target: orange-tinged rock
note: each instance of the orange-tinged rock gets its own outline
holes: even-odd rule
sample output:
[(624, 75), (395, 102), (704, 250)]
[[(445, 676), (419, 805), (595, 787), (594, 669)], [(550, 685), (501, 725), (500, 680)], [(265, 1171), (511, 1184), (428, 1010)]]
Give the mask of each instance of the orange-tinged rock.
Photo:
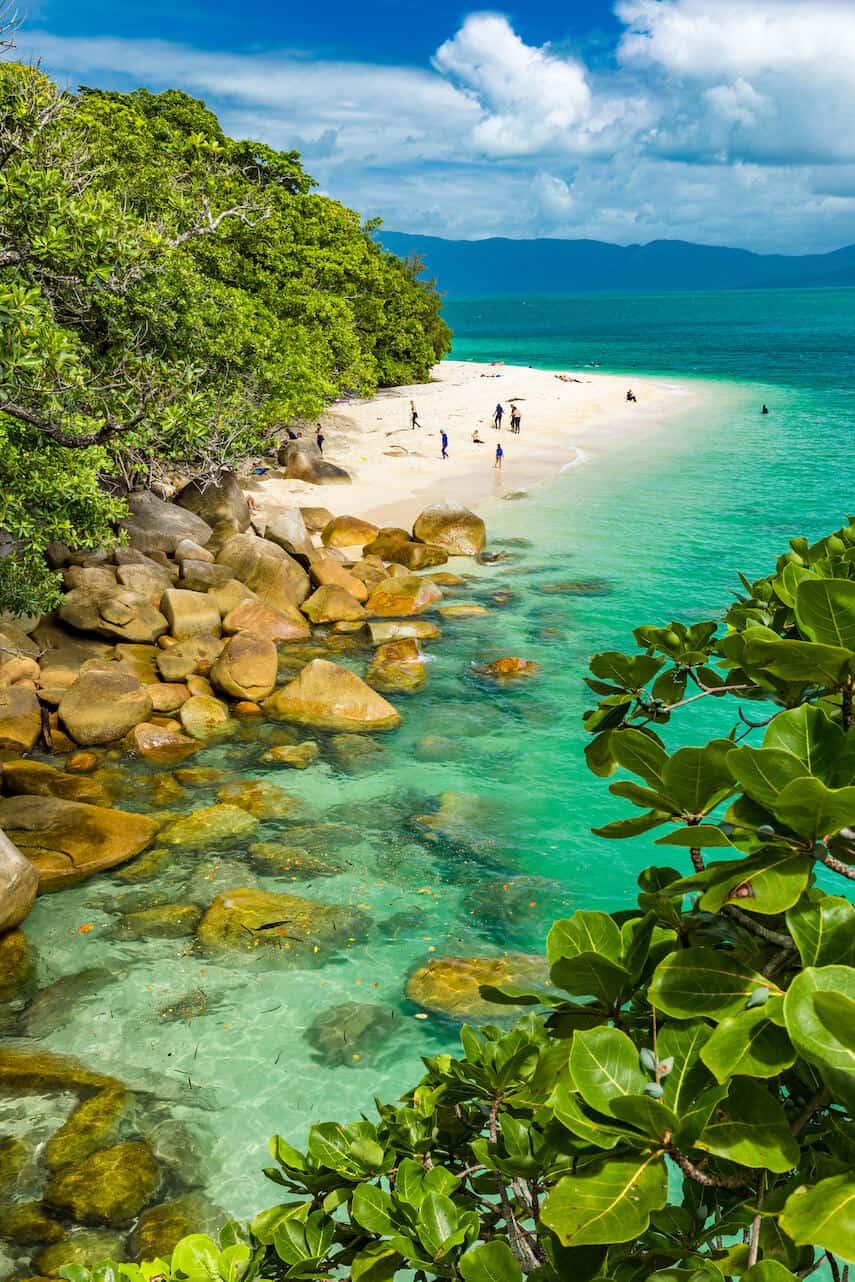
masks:
[(352, 671), (322, 659), (315, 659), (307, 665), (293, 681), (273, 694), (265, 703), (264, 710), (270, 717), (319, 728), (340, 731), (365, 732), (393, 729), (400, 724), (401, 717), (393, 706)]
[(486, 527), (483, 519), (461, 504), (449, 501), (429, 506), (420, 514), (413, 527), (414, 537), (424, 542), (444, 547), (450, 554), (474, 556), (481, 552), (486, 540)]
[(77, 751), (72, 753), (67, 760), (65, 764), (66, 772), (84, 774), (89, 773), (97, 768), (100, 762), (100, 756), (94, 752)]
[(271, 693), (276, 684), (278, 657), (275, 645), (272, 640), (246, 632), (240, 632), (230, 638), (211, 670), (211, 682), (218, 689), (232, 698), (254, 702), (265, 698)]
[(158, 829), (157, 823), (146, 816), (43, 796), (16, 796), (0, 800), (0, 826), (8, 837), (39, 871), (39, 893), (73, 885), (93, 874), (133, 858), (149, 845)]
[(382, 644), (377, 647), (371, 666), (367, 674), (367, 681), (373, 688), (387, 692), (398, 691), (411, 691), (418, 688), (425, 682), (427, 675), (425, 662), (417, 640), (413, 638), (404, 638)]
[(433, 958), (412, 973), (406, 985), (407, 998), (426, 1010), (460, 1021), (494, 1022), (499, 1018), (521, 1015), (523, 1008), (495, 1004), (481, 996), (481, 986), (520, 986), (546, 990), (549, 985), (549, 968), (545, 958), (523, 954), (507, 953), (500, 957), (449, 957)]
[(197, 938), (203, 947), (214, 949), (234, 949), (249, 951), (262, 947), (279, 949), (285, 955), (324, 961), (331, 950), (364, 935), (364, 921), (360, 914), (347, 906), (325, 904), (291, 895), (266, 892), (249, 888), (236, 888), (219, 895), (209, 907), (197, 930)]
[(268, 780), (246, 780), (228, 784), (220, 788), (217, 794), (220, 801), (230, 806), (237, 806), (259, 820), (268, 820), (278, 818), (294, 810), (299, 804), (299, 800)]
[(241, 700), (233, 706), (232, 711), (235, 716), (242, 717), (246, 717), (263, 716), (263, 710), (259, 704), (248, 700)]
[(462, 603), (440, 607), (439, 606), (438, 611), (445, 619), (465, 619), (484, 616), (490, 613), (486, 608), (478, 604)]
[(479, 675), (502, 682), (533, 677), (540, 671), (540, 665), (535, 662), (517, 657), (504, 657), (484, 665), (474, 666), (473, 671)]
[(341, 587), (359, 602), (364, 602), (368, 599), (369, 589), (359, 576), (353, 574), (339, 562), (331, 558), (325, 558), (312, 563), (310, 570), (311, 581), (318, 586), (336, 585)]
[(366, 612), (352, 594), (338, 584), (330, 584), (319, 587), (302, 605), (302, 612), (315, 624), (334, 622), (363, 620), (366, 616)]
[(369, 522), (353, 516), (346, 515), (336, 517), (325, 526), (321, 534), (321, 539), (324, 546), (342, 548), (361, 547), (375, 538), (378, 532), (378, 527)]
[(223, 631), (228, 634), (245, 633), (274, 642), (307, 639), (310, 635), (310, 628), (306, 621), (296, 608), (280, 609), (259, 601), (251, 601), (243, 603), (226, 615), (223, 620)]
[(404, 573), (380, 582), (373, 590), (366, 604), (366, 610), (369, 615), (384, 617), (405, 617), (420, 613), (433, 606), (442, 599), (442, 593), (430, 579)]
[(150, 723), (142, 723), (131, 731), (125, 742), (128, 748), (153, 764), (165, 766), (174, 765), (183, 761), (198, 751), (200, 745), (196, 740), (176, 731)]

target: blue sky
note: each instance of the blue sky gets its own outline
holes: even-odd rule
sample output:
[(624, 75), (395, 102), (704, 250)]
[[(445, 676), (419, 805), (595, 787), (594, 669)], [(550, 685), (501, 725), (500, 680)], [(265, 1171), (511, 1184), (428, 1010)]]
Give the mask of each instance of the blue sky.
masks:
[(229, 133), (299, 150), (322, 189), (398, 230), (450, 236), (590, 236), (626, 244), (670, 237), (780, 252), (822, 251), (855, 241), (855, 0), (535, 0), (501, 9), (411, 0), (287, 0), (283, 5), (264, 0), (126, 0), (34, 0), (18, 42), (22, 56), (36, 58), (62, 81), (123, 89), (178, 87), (209, 102)]

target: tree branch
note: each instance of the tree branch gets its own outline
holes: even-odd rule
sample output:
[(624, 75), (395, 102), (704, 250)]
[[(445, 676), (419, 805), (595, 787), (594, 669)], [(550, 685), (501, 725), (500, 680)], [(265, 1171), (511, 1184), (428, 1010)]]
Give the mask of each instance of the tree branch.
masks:
[(751, 933), (785, 950), (793, 950), (795, 946), (790, 936), (765, 926), (751, 916), (732, 904), (725, 904), (721, 911), (736, 921)]
[(728, 1176), (722, 1175), (713, 1175), (703, 1171), (698, 1167), (685, 1155), (675, 1148), (669, 1146), (666, 1150), (683, 1172), (696, 1182), (705, 1187), (734, 1189), (749, 1186), (750, 1182), (745, 1174)]

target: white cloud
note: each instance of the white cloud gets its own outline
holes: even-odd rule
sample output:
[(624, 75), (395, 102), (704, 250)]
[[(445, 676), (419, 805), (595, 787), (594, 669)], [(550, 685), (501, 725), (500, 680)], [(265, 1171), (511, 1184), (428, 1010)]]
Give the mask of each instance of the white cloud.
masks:
[(472, 13), (438, 50), (428, 68), (311, 59), (304, 53), (212, 53), (162, 41), (59, 37), (46, 32), (25, 32), (21, 50), (64, 79), (116, 88), (177, 86), (209, 100), (228, 132), (300, 149), (323, 188), (396, 228), (455, 236), (534, 235), (589, 236), (626, 242), (668, 237), (795, 251), (855, 241), (852, 198), (855, 194), (855, 0), (618, 0), (616, 11), (624, 27), (613, 61), (589, 65), (552, 44), (528, 45), (504, 15)]

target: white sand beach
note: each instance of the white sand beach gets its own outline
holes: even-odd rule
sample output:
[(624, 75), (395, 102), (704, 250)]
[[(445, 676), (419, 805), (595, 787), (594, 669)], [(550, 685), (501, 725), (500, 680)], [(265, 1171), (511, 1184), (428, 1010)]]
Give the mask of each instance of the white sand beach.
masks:
[[(436, 366), (430, 383), (381, 391), (375, 398), (338, 403), (322, 416), (325, 457), (347, 470), (353, 484), (324, 486), (273, 478), (260, 481), (254, 489), (259, 510), (268, 515), (281, 506), (323, 506), (386, 524), (409, 525), (424, 506), (441, 498), (457, 498), (476, 510), (507, 493), (531, 488), (567, 465), (618, 449), (624, 439), (657, 434), (670, 416), (685, 413), (702, 395), (702, 384), (648, 376), (625, 376), (569, 371), (564, 382), (553, 372), (523, 366), (482, 364), (449, 360)], [(510, 432), (510, 403), (515, 400), (521, 414), (520, 434)], [(501, 432), (492, 427), (493, 412), (500, 401), (506, 409)], [(505, 449), (502, 470), (494, 469), (496, 441)], [(440, 431), (444, 428), (449, 439), (447, 460), (441, 458)], [(411, 429), (410, 401), (415, 401), (421, 426)], [(638, 400), (628, 404), (625, 394), (631, 386)], [(484, 444), (471, 441), (476, 428)]]

